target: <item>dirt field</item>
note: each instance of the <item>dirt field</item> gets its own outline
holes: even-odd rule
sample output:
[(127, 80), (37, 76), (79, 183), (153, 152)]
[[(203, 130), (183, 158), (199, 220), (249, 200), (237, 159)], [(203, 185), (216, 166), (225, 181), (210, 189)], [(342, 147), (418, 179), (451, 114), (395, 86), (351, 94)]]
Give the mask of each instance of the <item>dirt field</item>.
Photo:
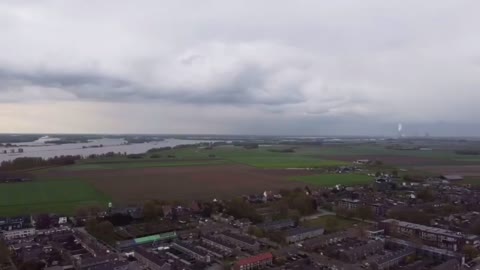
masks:
[(480, 165), (469, 165), (465, 166), (425, 166), (417, 167), (415, 168), (419, 170), (428, 171), (439, 175), (448, 174), (456, 174), (461, 175), (465, 177), (472, 176), (480, 176)]
[(66, 171), (59, 170), (50, 172), (42, 176), (42, 179), (80, 179), (91, 183), (95, 188), (109, 196), (116, 202), (127, 203), (151, 199), (164, 199), (169, 200), (226, 198), (233, 195), (240, 195), (272, 189), (303, 187), (303, 183), (287, 180), (291, 176), (312, 174), (312, 172), (300, 170), (291, 171), (285, 170), (265, 170), (242, 165), (225, 165), (223, 166), (166, 167), (134, 169), (112, 170)]

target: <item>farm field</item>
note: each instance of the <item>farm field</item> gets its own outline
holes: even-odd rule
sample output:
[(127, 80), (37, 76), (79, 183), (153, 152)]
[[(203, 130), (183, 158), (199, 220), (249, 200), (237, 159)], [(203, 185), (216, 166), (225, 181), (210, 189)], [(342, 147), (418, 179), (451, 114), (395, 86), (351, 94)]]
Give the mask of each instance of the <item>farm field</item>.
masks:
[[(73, 165), (28, 171), (34, 175), (34, 182), (26, 185), (44, 183), (48, 188), (41, 186), (7, 191), (1, 186), (0, 195), (7, 194), (0, 199), (0, 215), (8, 210), (11, 214), (46, 210), (60, 212), (69, 212), (81, 205), (100, 202), (104, 203), (110, 199), (117, 204), (138, 203), (149, 199), (170, 200), (185, 200), (223, 198), (285, 188), (302, 187), (306, 185), (331, 187), (337, 184), (356, 185), (371, 183), (373, 178), (364, 174), (329, 174), (324, 172), (326, 168), (348, 165), (358, 159), (381, 160), (385, 165), (369, 167), (370, 170), (390, 170), (404, 168), (399, 174), (443, 174), (452, 173), (476, 176), (480, 176), (480, 162), (474, 163), (475, 157), (457, 155), (452, 151), (431, 151), (397, 150), (386, 149), (379, 145), (299, 146), (274, 145), (251, 149), (233, 146), (220, 146), (210, 149), (195, 147), (180, 148), (144, 154), (141, 158), (130, 158), (123, 156), (82, 160)], [(32, 195), (32, 189), (41, 191)]]
[(241, 147), (227, 146), (220, 146), (210, 150), (192, 148), (176, 149), (159, 152), (165, 155), (174, 155), (178, 158), (201, 158), (206, 159), (209, 155), (213, 155), (216, 158), (226, 160), (233, 163), (238, 163), (260, 168), (321, 168), (326, 167), (339, 166), (347, 164), (346, 162), (337, 160), (331, 160), (324, 157), (311, 156), (309, 152), (305, 152), (300, 149), (294, 152), (275, 152), (275, 150), (292, 148), (287, 146), (265, 147), (261, 147), (257, 149), (245, 149)]
[(461, 175), (466, 177), (471, 176), (480, 176), (480, 165), (446, 165), (442, 166), (426, 166), (416, 167), (416, 169), (421, 170), (427, 171), (438, 175), (447, 174), (456, 174)]
[[(217, 165), (215, 166), (166, 167), (114, 170), (80, 170), (76, 171), (56, 170), (51, 170), (38, 175), (38, 180), (65, 179), (80, 179), (90, 184), (96, 189), (112, 198), (113, 202), (126, 203), (132, 203), (151, 199), (182, 200), (224, 198), (268, 190), (277, 190), (281, 188), (289, 188), (302, 187), (301, 183), (288, 180), (288, 176), (312, 174), (303, 170), (285, 172), (285, 170), (265, 170), (243, 165)], [(68, 180), (62, 180), (68, 184)]]
[(66, 170), (76, 171), (79, 170), (116, 170), (141, 168), (162, 167), (192, 166), (216, 165), (220, 164), (224, 164), (228, 163), (228, 161), (217, 159), (206, 159), (200, 160), (164, 160), (160, 161), (154, 160), (120, 160), (108, 162), (107, 161), (91, 162), (83, 162), (73, 165), (64, 167), (61, 169)]
[(370, 176), (363, 174), (315, 174), (317, 175), (295, 176), (290, 178), (291, 180), (301, 182), (318, 186), (324, 186), (328, 187), (338, 185), (336, 184), (349, 185), (357, 185), (368, 184), (374, 179)]
[(69, 180), (67, 181), (45, 181), (18, 183), (0, 184), (0, 216), (5, 215), (15, 215), (25, 213), (47, 213), (52, 212), (70, 214), (78, 207), (84, 205), (92, 205), (105, 204), (109, 201), (108, 197), (97, 191), (89, 183), (81, 181)]

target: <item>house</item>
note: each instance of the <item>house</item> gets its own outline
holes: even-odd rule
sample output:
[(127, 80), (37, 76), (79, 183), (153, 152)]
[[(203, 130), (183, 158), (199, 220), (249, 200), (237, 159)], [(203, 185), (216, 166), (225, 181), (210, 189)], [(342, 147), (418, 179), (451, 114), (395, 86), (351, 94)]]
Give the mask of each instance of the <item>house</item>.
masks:
[(218, 222), (225, 223), (229, 224), (233, 222), (235, 218), (232, 216), (227, 215), (222, 213), (217, 213), (219, 214), (212, 214), (211, 217), (213, 220)]
[(259, 269), (272, 264), (273, 262), (273, 257), (272, 253), (263, 253), (254, 256), (241, 259), (237, 261), (233, 268), (235, 270), (242, 270)]
[(297, 228), (291, 229), (286, 231), (286, 234), (285, 239), (287, 243), (294, 243), (302, 241), (307, 239), (312, 238), (323, 235), (325, 229), (320, 227), (314, 228), (299, 227)]
[(365, 165), (370, 163), (370, 160), (366, 159), (361, 159), (354, 161), (354, 164), (358, 164)]
[(247, 218), (241, 218), (243, 219), (238, 219), (233, 222), (233, 226), (240, 228), (247, 228), (252, 225), (252, 222)]
[(356, 199), (342, 199), (338, 202), (337, 206), (340, 208), (349, 210), (353, 210), (359, 207), (361, 204), (360, 200)]

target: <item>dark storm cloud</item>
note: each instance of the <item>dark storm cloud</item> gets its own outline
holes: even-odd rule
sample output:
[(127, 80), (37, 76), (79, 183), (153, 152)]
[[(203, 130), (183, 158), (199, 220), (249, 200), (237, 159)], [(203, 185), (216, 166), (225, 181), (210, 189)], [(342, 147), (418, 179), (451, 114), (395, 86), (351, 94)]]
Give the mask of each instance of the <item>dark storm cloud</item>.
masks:
[[(58, 131), (67, 123), (61, 109), (71, 102), (77, 103), (76, 119), (90, 114), (84, 121), (93, 129), (106, 126), (90, 122), (91, 112), (101, 111), (114, 122), (120, 117), (138, 124), (134, 131), (144, 127), (150, 130), (161, 130), (152, 114), (160, 116), (173, 130), (208, 127), (234, 132), (237, 127), (230, 119), (255, 132), (274, 130), (284, 133), (294, 132), (320, 132), (327, 127), (344, 133), (367, 132), (378, 133), (399, 122), (435, 126), (448, 130), (447, 123), (476, 124), (480, 108), (476, 104), (480, 97), (479, 61), (480, 57), (480, 39), (478, 33), (480, 2), (465, 0), (426, 1), (422, 6), (416, 1), (350, 0), (328, 1), (301, 0), (295, 1), (224, 1), (216, 0), (156, 1), (152, 0), (126, 1), (104, 0), (93, 5), (85, 1), (73, 0), (66, 3), (60, 0), (30, 1), (0, 0), (0, 110), (9, 110), (10, 114), (1, 111), (0, 120), (30, 131), (29, 126), (36, 126), (35, 116), (19, 114), (37, 101), (36, 113), (47, 112), (49, 118), (58, 117)], [(53, 102), (60, 112), (52, 111), (49, 102)], [(122, 112), (133, 109), (137, 114)]]
[[(265, 79), (269, 77), (267, 73), (251, 65), (239, 72), (230, 80), (207, 89), (183, 88), (167, 88), (143, 86), (137, 83), (102, 75), (97, 73), (68, 73), (40, 71), (26, 73), (0, 68), (0, 81), (2, 85), (0, 92), (9, 89), (13, 86), (18, 87), (29, 85), (60, 89), (71, 94), (80, 99), (104, 101), (136, 101), (151, 102), (157, 100), (205, 105), (212, 104), (251, 105), (257, 104), (270, 105), (278, 105), (298, 103), (304, 101), (304, 97), (294, 89), (286, 89), (286, 96), (259, 97), (258, 92), (262, 92), (266, 84)], [(18, 101), (22, 101), (26, 97), (22, 96)]]

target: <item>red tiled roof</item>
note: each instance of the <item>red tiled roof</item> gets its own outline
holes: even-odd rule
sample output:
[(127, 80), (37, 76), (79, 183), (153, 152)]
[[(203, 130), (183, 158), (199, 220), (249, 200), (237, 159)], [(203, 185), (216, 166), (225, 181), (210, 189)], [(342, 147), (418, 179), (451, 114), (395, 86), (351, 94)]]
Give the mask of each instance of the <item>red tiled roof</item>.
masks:
[(253, 264), (254, 263), (265, 260), (273, 259), (273, 257), (272, 253), (271, 253), (267, 252), (269, 253), (264, 253), (260, 254), (250, 257), (244, 258), (239, 260), (236, 265), (238, 266), (243, 265)]

